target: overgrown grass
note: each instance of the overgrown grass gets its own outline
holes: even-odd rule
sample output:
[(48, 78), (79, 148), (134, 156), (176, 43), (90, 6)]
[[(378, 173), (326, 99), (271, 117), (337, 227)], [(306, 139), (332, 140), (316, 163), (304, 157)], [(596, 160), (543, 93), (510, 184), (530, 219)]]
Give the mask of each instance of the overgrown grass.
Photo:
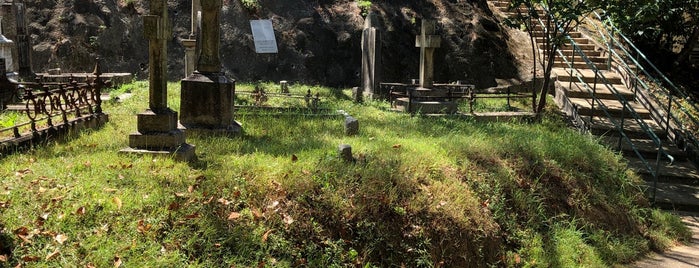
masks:
[[(0, 254), (8, 257), (1, 265), (14, 266), (18, 264), (45, 267), (87, 266), (160, 267), (298, 266), (321, 267), (359, 266), (454, 267), (477, 266), (603, 266), (630, 261), (651, 249), (662, 249), (687, 237), (687, 231), (674, 216), (649, 208), (638, 177), (627, 170), (618, 157), (590, 138), (570, 130), (553, 114), (534, 125), (514, 122), (482, 123), (455, 117), (424, 117), (388, 112), (387, 102), (351, 103), (348, 91), (315, 87), (330, 108), (344, 109), (360, 120), (360, 135), (348, 137), (343, 134), (343, 117), (324, 118), (306, 115), (280, 117), (247, 115), (237, 117), (245, 132), (237, 137), (206, 136), (190, 132), (188, 142), (197, 146), (198, 162), (182, 163), (168, 159), (118, 154), (128, 143), (128, 134), (136, 130), (135, 114), (146, 109), (146, 83), (135, 83), (132, 99), (105, 105), (111, 121), (100, 130), (88, 131), (66, 143), (51, 143), (1, 159), (0, 220), (2, 226)], [(336, 150), (339, 144), (352, 144), (356, 163), (339, 161)], [(170, 108), (179, 108), (177, 84), (170, 85)], [(299, 86), (295, 90), (305, 92), (309, 87)]]

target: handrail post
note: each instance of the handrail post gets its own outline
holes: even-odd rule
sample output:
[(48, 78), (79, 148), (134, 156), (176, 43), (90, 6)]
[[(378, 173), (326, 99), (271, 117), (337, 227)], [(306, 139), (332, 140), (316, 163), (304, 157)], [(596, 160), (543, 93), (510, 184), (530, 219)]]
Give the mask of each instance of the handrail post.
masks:
[[(573, 70), (575, 67), (575, 47), (574, 47), (571, 42), (572, 49), (572, 53), (571, 51), (572, 57), (572, 61), (570, 70), (571, 74), (571, 77), (569, 81), (569, 90), (572, 90), (572, 83), (573, 81), (572, 76)], [(563, 53), (562, 53), (563, 55), (565, 54)]]
[(625, 113), (627, 108), (628, 102), (625, 98), (624, 101), (622, 103), (621, 120), (620, 125), (620, 129), (618, 145), (618, 150), (621, 151), (622, 149), (622, 143), (625, 121)]
[(593, 85), (593, 89), (591, 101), (591, 105), (590, 122), (592, 123), (593, 118), (595, 111), (595, 102), (597, 99), (596, 94), (597, 82), (599, 74), (599, 70), (595, 70), (595, 75)]
[(611, 23), (610, 19), (608, 17), (605, 24), (605, 30), (608, 34), (609, 35), (609, 39), (607, 41), (607, 49), (608, 47), (607, 54), (608, 54), (607, 61), (607, 70), (611, 70), (612, 68), (611, 64), (612, 62), (612, 52), (611, 54), (612, 48), (611, 43), (614, 36), (611, 34), (608, 33), (610, 32), (609, 29), (607, 27), (607, 23)]
[(668, 107), (666, 112), (667, 114), (666, 118), (665, 135), (667, 139), (670, 139), (669, 135), (670, 125), (670, 121), (672, 113), (672, 110), (673, 96), (672, 94), (668, 94)]

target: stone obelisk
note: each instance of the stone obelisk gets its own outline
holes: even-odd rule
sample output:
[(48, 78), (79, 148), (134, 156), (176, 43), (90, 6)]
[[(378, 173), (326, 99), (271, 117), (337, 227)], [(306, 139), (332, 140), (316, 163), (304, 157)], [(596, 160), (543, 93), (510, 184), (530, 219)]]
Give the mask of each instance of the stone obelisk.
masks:
[(129, 147), (121, 152), (157, 155), (174, 156), (177, 160), (188, 161), (195, 158), (194, 146), (186, 143), (184, 130), (178, 127), (177, 113), (167, 106), (167, 43), (171, 35), (172, 27), (168, 18), (167, 0), (150, 0), (150, 14), (144, 16), (144, 36), (149, 39), (149, 109), (137, 115), (137, 132), (129, 135)]
[(190, 76), (181, 81), (181, 88), (180, 123), (188, 129), (192, 130), (228, 133), (234, 134), (241, 131), (241, 126), (233, 118), (235, 81), (226, 77), (221, 71), (221, 62), (219, 53), (220, 41), (220, 17), (222, 5), (222, 0), (200, 0), (202, 9), (198, 27), (199, 29), (197, 44), (198, 61), (196, 71)]
[(378, 26), (378, 17), (375, 12), (370, 11), (365, 20), (365, 25), (362, 34), (361, 44), (362, 54), (361, 90), (363, 94), (358, 93), (355, 97), (355, 101), (361, 102), (363, 95), (373, 99), (377, 95), (379, 88), (381, 69), (381, 35)]

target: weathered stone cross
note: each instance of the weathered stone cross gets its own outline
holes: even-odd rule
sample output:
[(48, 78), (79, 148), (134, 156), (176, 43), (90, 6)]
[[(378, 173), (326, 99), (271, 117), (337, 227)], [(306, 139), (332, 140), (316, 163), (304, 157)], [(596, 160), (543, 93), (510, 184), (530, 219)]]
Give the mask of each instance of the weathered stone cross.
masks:
[(171, 27), (166, 6), (167, 2), (162, 0), (152, 0), (150, 3), (150, 14), (144, 16), (144, 26), (145, 36), (149, 41), (149, 79), (150, 85), (149, 104), (149, 108), (156, 113), (162, 112), (168, 110), (167, 103), (167, 39), (171, 37)]
[(435, 48), (441, 47), (441, 39), (439, 35), (435, 35), (436, 21), (422, 20), (421, 35), (416, 37), (416, 47), (420, 47), (421, 54), (420, 57), (420, 87), (425, 88), (431, 88), (433, 84), (434, 72), (434, 61), (433, 56)]

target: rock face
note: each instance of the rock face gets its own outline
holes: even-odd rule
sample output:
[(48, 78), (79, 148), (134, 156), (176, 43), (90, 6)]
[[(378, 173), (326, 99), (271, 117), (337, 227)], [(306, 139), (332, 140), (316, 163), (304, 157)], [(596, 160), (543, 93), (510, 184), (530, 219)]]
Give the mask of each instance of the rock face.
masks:
[[(293, 1), (257, 0), (258, 6), (244, 6), (240, 0), (224, 0), (221, 18), (221, 54), (224, 72), (240, 81), (268, 80), (272, 81), (287, 80), (336, 86), (355, 86), (359, 84), (361, 65), (361, 32), (363, 28), (365, 11), (359, 8), (355, 0), (299, 0)], [(419, 50), (415, 48), (415, 37), (420, 31), (420, 23), (423, 18), (437, 20), (438, 33), (443, 40), (442, 47), (435, 52), (435, 82), (463, 80), (481, 87), (495, 86), (495, 79), (517, 78), (519, 74), (507, 44), (508, 35), (492, 15), (484, 0), (403, 0), (399, 1), (375, 1), (374, 10), (378, 15), (383, 38), (383, 81), (402, 82), (418, 77)], [(57, 1), (25, 0), (29, 10), (28, 18), (33, 50), (33, 67), (36, 72), (56, 67), (66, 71), (86, 71), (94, 64), (93, 58), (100, 56), (110, 63), (104, 67), (110, 72), (131, 72), (142, 78), (147, 77), (147, 42), (143, 35), (142, 15), (147, 13), (148, 1), (72, 0)], [(168, 5), (173, 27), (173, 35), (168, 44), (168, 69), (171, 81), (184, 78), (184, 47), (181, 42), (190, 35), (191, 0), (169, 0)], [(249, 23), (250, 19), (272, 19), (279, 49), (279, 54), (256, 54)]]

